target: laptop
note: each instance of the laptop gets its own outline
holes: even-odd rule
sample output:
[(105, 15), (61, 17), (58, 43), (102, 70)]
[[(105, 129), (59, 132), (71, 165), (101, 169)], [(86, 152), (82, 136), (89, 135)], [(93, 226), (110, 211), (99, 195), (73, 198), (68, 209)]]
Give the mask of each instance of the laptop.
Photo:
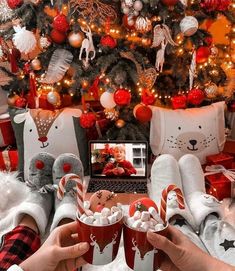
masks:
[(87, 194), (92, 194), (99, 190), (108, 190), (117, 193), (127, 195), (136, 195), (131, 199), (147, 196), (147, 169), (148, 157), (147, 155), (148, 151), (147, 147), (148, 145), (146, 141), (96, 141), (89, 141), (89, 162), (90, 178), (87, 190)]

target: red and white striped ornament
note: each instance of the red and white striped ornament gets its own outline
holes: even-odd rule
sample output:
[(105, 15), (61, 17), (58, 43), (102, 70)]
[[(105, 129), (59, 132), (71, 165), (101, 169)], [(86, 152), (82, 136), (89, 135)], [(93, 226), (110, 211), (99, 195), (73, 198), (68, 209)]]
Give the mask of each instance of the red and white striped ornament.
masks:
[(65, 187), (68, 182), (71, 181), (75, 181), (76, 183), (76, 189), (77, 193), (76, 195), (77, 203), (77, 207), (78, 215), (80, 216), (84, 213), (84, 209), (83, 190), (83, 186), (81, 178), (77, 175), (72, 173), (71, 174), (67, 174), (63, 177), (61, 178), (57, 192), (57, 196), (59, 200), (62, 200), (66, 191), (65, 192)]
[(167, 197), (170, 191), (174, 191), (176, 193), (178, 205), (180, 209), (185, 209), (184, 199), (183, 194), (180, 188), (173, 184), (170, 185), (162, 191), (161, 203), (160, 208), (160, 215), (161, 219), (165, 222), (164, 223), (168, 222), (166, 220), (167, 202)]

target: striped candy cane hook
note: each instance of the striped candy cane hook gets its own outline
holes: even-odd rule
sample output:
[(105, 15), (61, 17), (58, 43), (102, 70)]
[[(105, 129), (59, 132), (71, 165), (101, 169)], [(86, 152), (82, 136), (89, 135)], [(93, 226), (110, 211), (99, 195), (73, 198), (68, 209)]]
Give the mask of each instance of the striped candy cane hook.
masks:
[(75, 181), (76, 183), (76, 188), (77, 192), (76, 195), (77, 203), (77, 207), (78, 215), (81, 216), (84, 212), (83, 192), (83, 186), (81, 178), (78, 175), (74, 174), (66, 174), (64, 177), (63, 176), (59, 182), (59, 184), (57, 192), (57, 196), (59, 200), (62, 200), (64, 196), (66, 183), (67, 184), (70, 181)]
[(173, 184), (170, 185), (162, 191), (161, 203), (160, 210), (160, 215), (161, 219), (165, 222), (164, 223), (168, 222), (166, 220), (167, 202), (167, 197), (170, 191), (172, 191), (176, 192), (177, 199), (178, 205), (180, 209), (185, 209), (184, 198), (183, 199), (183, 194), (180, 188)]

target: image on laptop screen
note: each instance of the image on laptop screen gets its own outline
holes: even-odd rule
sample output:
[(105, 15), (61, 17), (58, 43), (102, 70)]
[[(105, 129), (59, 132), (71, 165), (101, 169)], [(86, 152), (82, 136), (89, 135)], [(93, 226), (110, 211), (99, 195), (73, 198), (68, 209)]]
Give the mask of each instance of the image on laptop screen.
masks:
[(122, 178), (147, 178), (147, 142), (113, 142), (109, 141), (103, 142), (94, 142), (90, 141), (90, 169), (91, 177), (95, 177)]

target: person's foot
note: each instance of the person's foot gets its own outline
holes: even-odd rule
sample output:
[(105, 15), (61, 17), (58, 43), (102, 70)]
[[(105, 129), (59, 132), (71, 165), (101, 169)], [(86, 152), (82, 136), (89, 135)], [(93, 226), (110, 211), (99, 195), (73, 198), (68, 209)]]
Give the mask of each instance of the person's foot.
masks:
[(29, 169), (29, 177), (26, 183), (29, 188), (29, 192), (26, 198), (16, 209), (16, 214), (14, 220), (14, 226), (18, 225), (25, 221), (29, 221), (29, 217), (31, 217), (31, 223), (34, 228), (32, 221), (35, 221), (38, 229), (41, 234), (44, 234), (48, 221), (49, 216), (52, 208), (53, 200), (53, 193), (49, 192), (47, 188), (48, 187), (52, 186), (53, 182), (52, 173), (52, 169), (54, 162), (54, 157), (47, 153), (39, 153), (31, 159)]
[[(52, 231), (56, 226), (63, 224), (67, 221), (76, 220), (77, 205), (76, 200), (76, 182), (71, 179), (65, 186), (65, 191), (66, 191), (62, 200), (58, 199), (55, 193), (55, 212), (51, 228)], [(72, 174), (76, 175), (81, 179), (83, 179), (83, 166), (81, 161), (78, 157), (73, 154), (66, 153), (57, 157), (54, 163), (53, 168), (53, 179), (54, 185), (58, 186), (60, 181), (64, 176), (68, 174)]]

